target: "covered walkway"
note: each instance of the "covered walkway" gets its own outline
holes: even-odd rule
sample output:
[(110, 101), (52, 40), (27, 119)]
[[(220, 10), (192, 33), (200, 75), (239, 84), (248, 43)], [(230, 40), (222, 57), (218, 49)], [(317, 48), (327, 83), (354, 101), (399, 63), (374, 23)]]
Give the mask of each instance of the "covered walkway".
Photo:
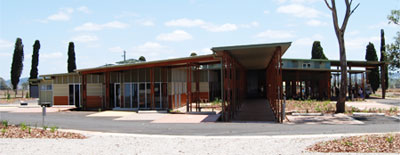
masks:
[(267, 100), (267, 99), (260, 98), (258, 99), (246, 99), (242, 104), (242, 105), (238, 111), (237, 115), (234, 117), (233, 121), (236, 122), (264, 122), (268, 121), (275, 122), (275, 119), (274, 114)]

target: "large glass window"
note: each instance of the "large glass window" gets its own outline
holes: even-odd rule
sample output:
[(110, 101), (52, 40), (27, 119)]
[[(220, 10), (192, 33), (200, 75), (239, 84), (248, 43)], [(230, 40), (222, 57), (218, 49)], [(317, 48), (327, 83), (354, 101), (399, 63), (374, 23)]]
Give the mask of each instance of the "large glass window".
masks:
[(132, 105), (131, 100), (131, 84), (125, 84), (124, 87), (124, 106), (122, 107), (126, 108), (130, 108), (132, 107), (131, 103)]
[(154, 100), (155, 108), (159, 109), (162, 108), (161, 105), (161, 92), (160, 83), (154, 83)]
[(134, 83), (133, 85), (132, 83), (132, 108), (138, 108), (138, 84)]
[(146, 101), (146, 87), (145, 83), (140, 83), (139, 86), (139, 104), (140, 108), (146, 108), (146, 103), (145, 105)]

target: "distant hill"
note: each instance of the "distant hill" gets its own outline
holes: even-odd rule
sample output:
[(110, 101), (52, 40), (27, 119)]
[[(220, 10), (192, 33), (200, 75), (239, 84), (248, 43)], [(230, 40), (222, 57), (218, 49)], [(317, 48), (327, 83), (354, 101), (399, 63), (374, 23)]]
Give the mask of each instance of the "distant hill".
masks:
[[(28, 81), (29, 79), (29, 77), (23, 77), (25, 78), (20, 78), (20, 81), (18, 85), (18, 88), (21, 88), (21, 84)], [(10, 79), (5, 81), (8, 86), (11, 86), (11, 80)]]

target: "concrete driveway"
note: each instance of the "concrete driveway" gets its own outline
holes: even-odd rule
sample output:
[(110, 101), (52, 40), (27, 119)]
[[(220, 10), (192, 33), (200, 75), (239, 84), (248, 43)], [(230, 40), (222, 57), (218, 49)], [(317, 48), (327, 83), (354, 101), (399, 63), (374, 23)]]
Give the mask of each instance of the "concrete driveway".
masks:
[[(296, 124), (292, 125), (288, 124), (266, 123), (232, 123), (228, 122), (206, 123), (152, 123), (153, 120), (149, 119), (150, 120), (121, 119), (122, 117), (114, 115), (102, 116), (96, 116), (99, 112), (90, 112), (71, 111), (67, 112), (56, 112), (48, 113), (45, 119), (47, 126), (57, 126), (63, 129), (70, 129), (105, 132), (124, 133), (149, 134), (168, 135), (198, 135), (211, 136), (236, 135), (240, 136), (251, 135), (298, 135), (321, 134), (361, 133), (372, 133), (395, 132), (400, 132), (400, 127), (399, 122), (383, 119), (385, 121), (380, 121), (372, 123), (359, 124), (355, 125), (346, 125), (340, 124), (336, 125), (324, 124), (316, 124), (312, 125), (306, 124)], [(14, 124), (18, 124), (24, 122), (33, 126), (41, 126), (41, 122), (42, 118), (41, 113), (30, 112), (28, 113), (6, 112), (2, 111), (0, 114), (0, 120), (7, 120)], [(130, 116), (128, 114), (124, 116)]]

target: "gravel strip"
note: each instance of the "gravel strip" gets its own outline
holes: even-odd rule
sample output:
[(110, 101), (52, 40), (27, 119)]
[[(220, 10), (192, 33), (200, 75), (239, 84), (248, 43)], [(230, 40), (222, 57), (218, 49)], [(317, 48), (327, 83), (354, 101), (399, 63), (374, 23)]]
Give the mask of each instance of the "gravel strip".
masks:
[(176, 154), (244, 154), (307, 154), (322, 154), (318, 153), (305, 151), (307, 147), (317, 142), (322, 141), (331, 140), (339, 137), (337, 136), (294, 136), (264, 136), (260, 137), (254, 136), (233, 136), (221, 137), (215, 136), (211, 137), (203, 136), (175, 136), (141, 135), (119, 134), (95, 133), (89, 133), (87, 139), (0, 139), (0, 154), (5, 154), (9, 155), (16, 154), (101, 154)]

